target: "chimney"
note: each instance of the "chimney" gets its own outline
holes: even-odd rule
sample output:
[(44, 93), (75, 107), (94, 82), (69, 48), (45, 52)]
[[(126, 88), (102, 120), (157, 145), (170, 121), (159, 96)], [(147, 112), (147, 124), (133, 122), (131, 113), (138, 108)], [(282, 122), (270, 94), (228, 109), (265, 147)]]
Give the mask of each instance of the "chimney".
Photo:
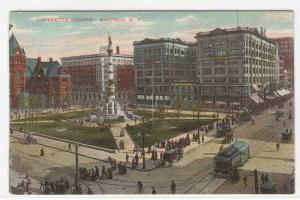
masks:
[(49, 58), (49, 62), (53, 62), (53, 58)]
[(266, 38), (266, 29), (264, 29), (264, 35)]
[(116, 46), (116, 54), (119, 55), (120, 54), (120, 50), (119, 46)]
[(42, 66), (41, 57), (38, 57), (38, 60), (37, 65), (39, 72), (42, 68)]
[(263, 33), (263, 27), (261, 27), (260, 29), (260, 33), (263, 37), (264, 34)]

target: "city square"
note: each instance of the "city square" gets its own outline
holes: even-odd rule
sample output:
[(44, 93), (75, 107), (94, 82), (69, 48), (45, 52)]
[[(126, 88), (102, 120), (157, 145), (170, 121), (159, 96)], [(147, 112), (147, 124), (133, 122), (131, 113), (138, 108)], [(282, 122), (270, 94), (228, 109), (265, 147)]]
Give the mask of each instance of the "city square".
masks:
[[(294, 86), (293, 37), (272, 35), (266, 28), (280, 26), (280, 22), (270, 20), (270, 16), (277, 15), (279, 11), (257, 11), (258, 15), (267, 16), (261, 27), (249, 27), (251, 23), (247, 21), (252, 12), (227, 11), (236, 26), (230, 25), (223, 28), (217, 25), (207, 31), (195, 25), (197, 31), (183, 40), (177, 37), (159, 37), (151, 34), (131, 39), (130, 34), (123, 36), (129, 43), (127, 47), (119, 34), (112, 31), (104, 34), (99, 29), (101, 44), (94, 44), (98, 49), (96, 53), (90, 46), (76, 51), (64, 51), (60, 54), (58, 50), (37, 51), (27, 43), (18, 29), (23, 22), (23, 17), (30, 19), (33, 27), (39, 24), (48, 28), (57, 19), (66, 19), (57, 25), (71, 37), (67, 24), (74, 21), (76, 16), (86, 20), (80, 24), (93, 24), (89, 28), (119, 23), (120, 27), (152, 25), (148, 20), (153, 13), (149, 12), (141, 13), (139, 17), (131, 17), (130, 13), (119, 13), (119, 17), (103, 21), (103, 13), (97, 12), (98, 18), (92, 17), (87, 13), (74, 12), (72, 17), (63, 12), (55, 13), (66, 18), (42, 16), (34, 12), (11, 12), (9, 49), (10, 47), (10, 127), (9, 184), (11, 194), (293, 194), (295, 189), (295, 167)], [(182, 21), (195, 21), (202, 11), (194, 11), (174, 21), (183, 26)], [(291, 16), (291, 11), (282, 11), (282, 15)], [(292, 18), (286, 26), (293, 28)], [(121, 45), (125, 46), (123, 54)], [(203, 12), (203, 16), (211, 14)]]

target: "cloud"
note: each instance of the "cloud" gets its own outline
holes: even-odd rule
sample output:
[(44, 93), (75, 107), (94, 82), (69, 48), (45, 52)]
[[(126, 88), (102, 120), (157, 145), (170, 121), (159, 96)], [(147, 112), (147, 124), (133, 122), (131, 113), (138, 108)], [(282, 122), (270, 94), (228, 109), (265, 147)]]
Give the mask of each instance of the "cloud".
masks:
[(73, 32), (68, 32), (63, 35), (78, 35), (82, 33), (83, 32), (77, 31), (71, 31)]
[(265, 14), (264, 18), (270, 21), (279, 22), (292, 22), (294, 18), (293, 16), (293, 12), (291, 11), (272, 11), (274, 12), (269, 12)]
[(125, 17), (123, 18), (103, 18), (93, 22), (91, 23), (96, 24), (104, 24), (109, 25), (109, 28), (118, 29), (126, 29), (129, 31), (144, 30), (155, 24), (155, 22), (153, 21), (145, 21), (135, 17)]
[(13, 31), (14, 32), (18, 34), (25, 34), (23, 35), (30, 34), (34, 34), (40, 32), (39, 30), (32, 29), (28, 29), (18, 28), (15, 24), (12, 29)]
[(41, 21), (42, 19), (55, 18), (60, 18), (56, 15), (43, 15), (45, 16), (40, 16), (32, 17), (28, 20), (32, 21)]
[(175, 20), (177, 23), (194, 23), (198, 22), (197, 18), (194, 16), (192, 15), (188, 15), (182, 18), (179, 18)]
[(90, 30), (94, 27), (88, 27), (90, 26), (86, 27), (80, 27), (77, 29), (84, 30)]
[(182, 31), (177, 31), (172, 33), (171, 37), (179, 38), (188, 42), (194, 42), (197, 40), (194, 38), (198, 32), (205, 32), (213, 30), (213, 28), (208, 28), (206, 29), (197, 29)]
[(73, 28), (72, 26), (64, 26), (63, 29), (68, 29), (66, 30)]
[(294, 30), (292, 29), (285, 29), (283, 30), (268, 30), (266, 31), (266, 35), (271, 38), (289, 37), (294, 37)]

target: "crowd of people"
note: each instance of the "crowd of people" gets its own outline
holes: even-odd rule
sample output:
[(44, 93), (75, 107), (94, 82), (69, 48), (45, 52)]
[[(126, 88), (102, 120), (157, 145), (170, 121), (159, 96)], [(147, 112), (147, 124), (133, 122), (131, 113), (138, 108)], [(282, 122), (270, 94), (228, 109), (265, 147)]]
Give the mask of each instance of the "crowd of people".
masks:
[(124, 150), (125, 149), (125, 145), (123, 140), (120, 140), (119, 143), (119, 148), (120, 150)]
[(31, 179), (29, 178), (28, 177), (26, 181), (24, 180), (23, 180), (19, 183), (18, 183), (16, 187), (16, 191), (14, 192), (21, 194), (27, 193), (28, 194), (32, 194), (31, 187)]
[(60, 177), (60, 178), (52, 180), (53, 179), (46, 179), (45, 181), (41, 180), (40, 183), (40, 190), (44, 191), (46, 195), (47, 194), (65, 194), (67, 190), (69, 190), (71, 187), (69, 180), (65, 177), (64, 178)]

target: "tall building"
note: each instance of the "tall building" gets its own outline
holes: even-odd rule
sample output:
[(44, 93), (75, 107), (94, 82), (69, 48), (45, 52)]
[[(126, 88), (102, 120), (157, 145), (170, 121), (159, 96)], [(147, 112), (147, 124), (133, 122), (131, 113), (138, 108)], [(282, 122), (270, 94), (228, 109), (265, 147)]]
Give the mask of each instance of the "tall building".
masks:
[(57, 61), (53, 61), (51, 57), (47, 62), (42, 62), (41, 57), (36, 58), (28, 58), (26, 68), (26, 90), (29, 94), (29, 106), (32, 108), (65, 108), (71, 105), (71, 93), (72, 89), (71, 76), (64, 73), (61, 65)]
[(272, 88), (271, 86), (276, 80), (275, 67), (276, 41), (266, 37), (265, 29), (261, 28), (260, 32), (257, 28), (240, 27), (227, 29), (217, 28), (211, 31), (205, 32), (200, 32), (196, 34), (197, 44), (196, 52), (197, 60), (199, 87), (199, 97), (205, 100), (215, 103), (219, 101), (226, 103), (245, 103), (251, 100), (256, 101), (263, 101), (264, 98), (258, 98), (256, 94), (260, 94), (265, 97), (267, 93), (271, 93)]
[(19, 108), (20, 106), (24, 107), (25, 101), (21, 100), (25, 98), (25, 79), (26, 61), (26, 57), (25, 50), (21, 47), (14, 34), (12, 34), (9, 40), (9, 56), (10, 78), (10, 107), (13, 108)]
[(141, 41), (137, 41), (133, 42), (134, 48), (135, 82), (136, 88), (135, 90), (137, 103), (142, 104), (152, 104), (152, 100), (155, 105), (171, 105), (172, 93), (171, 88), (171, 83), (173, 82), (182, 80), (186, 78), (192, 79), (196, 78), (193, 73), (196, 69), (196, 60), (195, 51), (192, 50), (194, 44), (185, 42), (177, 38), (175, 39), (168, 38), (150, 39), (147, 38)]
[(120, 65), (122, 66), (118, 66), (116, 70), (116, 78), (117, 76), (116, 85), (117, 96), (118, 102), (122, 102), (126, 103), (133, 102), (135, 101), (134, 90), (134, 66), (132, 65)]
[[(108, 53), (103, 51), (98, 54), (94, 54), (74, 56), (61, 58), (63, 68), (66, 74), (70, 74), (72, 78), (72, 100), (73, 104), (82, 105), (98, 105), (100, 101), (104, 100), (106, 88), (108, 83), (108, 76), (109, 72), (108, 67)], [(116, 52), (113, 52), (112, 59), (112, 63), (114, 66), (114, 76), (116, 76), (116, 70), (119, 66), (128, 65), (133, 65), (133, 57), (130, 55), (120, 54), (120, 48), (116, 46)]]
[[(294, 87), (293, 86), (294, 62), (294, 38), (292, 37), (285, 37), (281, 38), (276, 38), (275, 40), (277, 41), (278, 47), (278, 53), (281, 61), (280, 66), (280, 87), (287, 86), (290, 88)], [(289, 74), (290, 78), (286, 78), (287, 74)], [(290, 82), (286, 83), (287, 79)]]

